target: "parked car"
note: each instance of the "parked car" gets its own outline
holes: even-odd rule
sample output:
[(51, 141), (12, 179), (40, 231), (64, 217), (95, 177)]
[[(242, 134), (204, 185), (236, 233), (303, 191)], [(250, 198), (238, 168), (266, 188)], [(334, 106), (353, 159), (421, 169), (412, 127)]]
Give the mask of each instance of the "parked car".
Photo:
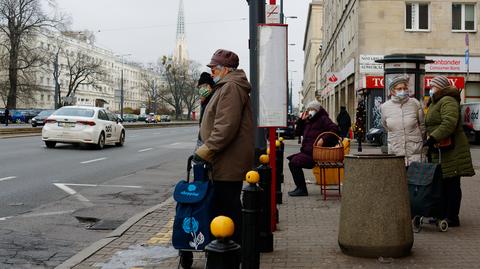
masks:
[(169, 122), (171, 121), (171, 117), (168, 115), (161, 115), (160, 118), (160, 122)]
[(55, 110), (46, 110), (42, 111), (37, 115), (33, 118), (32, 117), (31, 123), (32, 127), (43, 126), (45, 121)]
[(146, 120), (147, 115), (143, 114), (139, 114), (141, 115), (138, 115), (137, 120), (138, 122), (142, 122)]
[(6, 109), (2, 108), (0, 110), (0, 123), (3, 124), (5, 123), (5, 119), (4, 110)]
[(124, 116), (123, 118), (124, 122), (136, 122), (138, 118), (138, 115), (132, 114), (126, 114), (122, 115)]
[(385, 141), (386, 136), (384, 128), (381, 126), (378, 128), (370, 128), (366, 135), (366, 140), (371, 143), (379, 146), (383, 145)]
[(73, 106), (64, 106), (56, 111), (46, 119), (45, 124), (42, 130), (42, 139), (48, 148), (54, 148), (57, 143), (82, 144), (90, 144), (95, 145), (98, 149), (102, 149), (107, 144), (114, 144), (118, 146), (123, 146), (125, 139), (125, 130), (119, 118), (114, 114), (106, 109), (97, 107)]
[(11, 110), (10, 111), (10, 121), (13, 123), (28, 123), (42, 110), (28, 109), (13, 109)]
[(153, 113), (149, 113), (146, 117), (145, 122), (148, 123), (157, 123), (158, 121), (156, 115)]

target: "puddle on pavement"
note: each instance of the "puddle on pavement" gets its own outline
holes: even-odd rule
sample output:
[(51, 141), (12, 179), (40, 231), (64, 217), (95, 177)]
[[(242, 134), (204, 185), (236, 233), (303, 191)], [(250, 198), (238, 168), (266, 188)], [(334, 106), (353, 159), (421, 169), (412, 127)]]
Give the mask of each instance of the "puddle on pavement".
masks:
[(111, 269), (130, 268), (138, 266), (145, 266), (153, 263), (157, 263), (165, 259), (179, 256), (178, 255), (178, 251), (172, 247), (150, 246), (144, 246), (137, 245), (133, 246), (130, 246), (128, 250), (119, 251), (111, 258), (109, 262), (101, 264), (95, 264), (94, 266), (100, 267), (103, 269)]

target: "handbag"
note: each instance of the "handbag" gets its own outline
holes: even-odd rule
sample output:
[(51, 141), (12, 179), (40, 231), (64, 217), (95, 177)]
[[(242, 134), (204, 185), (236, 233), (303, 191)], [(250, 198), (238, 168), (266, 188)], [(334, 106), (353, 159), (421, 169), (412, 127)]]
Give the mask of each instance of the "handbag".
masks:
[[(338, 135), (332, 132), (324, 132), (319, 134), (316, 139), (313, 145), (313, 160), (316, 162), (343, 162), (344, 158), (344, 149), (343, 145), (342, 140)], [(333, 147), (324, 147), (318, 144), (319, 140), (326, 135), (334, 135), (337, 139), (337, 144)]]
[(435, 147), (444, 150), (453, 149), (454, 147), (454, 145), (453, 140), (451, 136), (448, 136), (448, 137), (441, 140), (436, 144), (435, 143)]

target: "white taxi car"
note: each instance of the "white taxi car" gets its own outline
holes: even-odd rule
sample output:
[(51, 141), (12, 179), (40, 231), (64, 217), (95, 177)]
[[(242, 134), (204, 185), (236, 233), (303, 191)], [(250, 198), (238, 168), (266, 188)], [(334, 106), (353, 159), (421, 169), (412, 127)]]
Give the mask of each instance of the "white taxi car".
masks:
[(93, 144), (99, 149), (103, 149), (105, 144), (114, 144), (118, 146), (123, 146), (125, 139), (125, 130), (120, 120), (116, 115), (104, 108), (83, 106), (64, 106), (56, 111), (45, 120), (45, 124), (42, 130), (42, 139), (48, 148), (54, 148), (57, 143), (82, 144)]

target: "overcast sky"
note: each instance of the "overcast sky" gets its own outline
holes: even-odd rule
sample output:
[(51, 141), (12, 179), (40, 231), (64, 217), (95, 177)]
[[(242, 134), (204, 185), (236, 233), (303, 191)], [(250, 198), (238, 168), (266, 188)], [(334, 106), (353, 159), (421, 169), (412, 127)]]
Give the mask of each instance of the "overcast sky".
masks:
[[(118, 54), (132, 54), (130, 60), (142, 62), (153, 62), (163, 55), (171, 55), (175, 46), (176, 28), (179, 0), (57, 0), (58, 8), (72, 17), (72, 30), (90, 30), (95, 32), (97, 46), (111, 50)], [(204, 65), (208, 63), (213, 52), (218, 48), (224, 48), (236, 52), (240, 58), (240, 68), (249, 70), (248, 31), (248, 4), (246, 0), (184, 0), (187, 47), (190, 59), (198, 62)], [(293, 73), (293, 102), (295, 107), (298, 102), (298, 93), (303, 75), (303, 43), (309, 0), (284, 0), (284, 12), (286, 16), (297, 16), (297, 19), (288, 19), (289, 29), (289, 42), (297, 45), (289, 47), (289, 59), (295, 61), (289, 63), (290, 69), (298, 72)]]

